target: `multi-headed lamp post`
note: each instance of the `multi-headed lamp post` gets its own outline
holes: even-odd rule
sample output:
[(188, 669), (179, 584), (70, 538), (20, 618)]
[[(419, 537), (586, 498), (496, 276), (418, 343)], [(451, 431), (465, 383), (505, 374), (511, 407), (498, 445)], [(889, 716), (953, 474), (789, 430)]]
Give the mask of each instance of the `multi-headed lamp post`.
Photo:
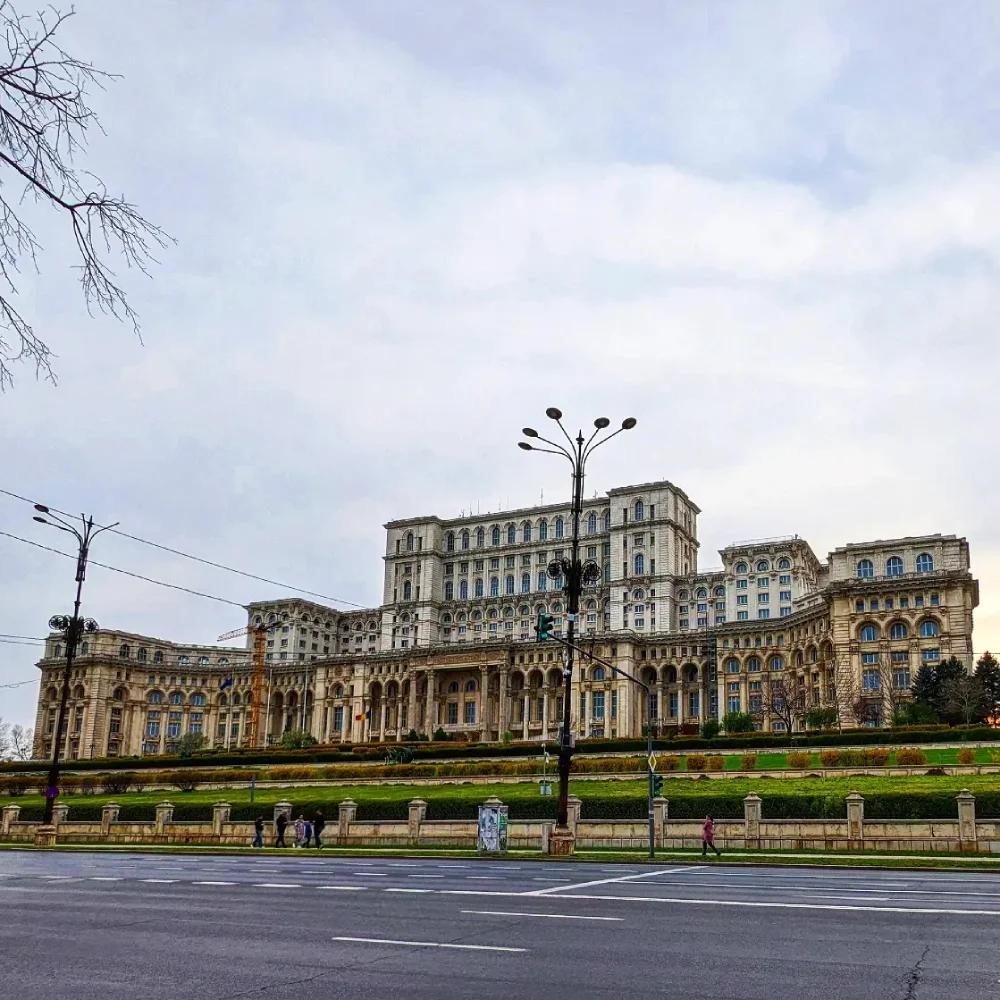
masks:
[[(546, 415), (558, 425), (569, 446), (544, 438), (533, 428), (523, 428), (523, 434), (531, 440), (519, 442), (519, 447), (526, 451), (538, 451), (561, 456), (571, 462), (573, 487), (571, 552), (570, 559), (555, 560), (548, 566), (548, 575), (555, 580), (563, 580), (568, 604), (565, 666), (563, 671), (564, 681), (563, 713), (559, 746), (559, 788), (557, 824), (551, 838), (551, 853), (556, 854), (572, 853), (574, 839), (568, 825), (568, 788), (571, 759), (575, 742), (571, 727), (571, 690), (574, 661), (574, 635), (578, 617), (582, 588), (596, 586), (602, 578), (601, 566), (592, 560), (582, 564), (579, 555), (579, 535), (586, 461), (593, 451), (623, 431), (632, 429), (637, 423), (635, 418), (627, 418), (617, 431), (600, 436), (610, 425), (609, 418), (601, 417), (594, 421), (595, 431), (586, 440), (581, 429), (575, 439), (571, 438), (562, 423), (562, 412), (553, 406), (546, 410)], [(541, 447), (535, 442), (541, 442), (549, 447)]]
[(82, 587), (85, 577), (90, 545), (95, 536), (117, 525), (108, 525), (95, 528), (93, 518), (81, 515), (82, 531), (63, 520), (44, 505), (36, 504), (35, 508), (39, 513), (34, 520), (71, 534), (76, 538), (78, 547), (76, 578), (77, 585), (73, 616), (55, 615), (49, 621), (50, 628), (64, 633), (66, 642), (66, 655), (59, 709), (53, 741), (53, 756), (47, 779), (46, 798), (42, 827), (51, 835), (51, 829), (55, 799), (58, 794), (59, 762), (65, 737), (63, 732), (69, 695), (72, 667), (80, 639), (83, 634), (97, 632), (99, 627), (95, 620), (80, 618)]

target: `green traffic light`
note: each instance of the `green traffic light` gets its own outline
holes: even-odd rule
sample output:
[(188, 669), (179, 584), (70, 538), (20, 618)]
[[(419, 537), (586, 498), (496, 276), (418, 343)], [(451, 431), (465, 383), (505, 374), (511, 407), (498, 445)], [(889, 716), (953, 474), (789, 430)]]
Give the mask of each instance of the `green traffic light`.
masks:
[(535, 630), (539, 640), (547, 640), (551, 638), (551, 633), (553, 629), (555, 620), (553, 615), (542, 613), (538, 613)]
[(662, 796), (663, 784), (663, 776), (654, 772), (652, 775), (652, 792), (654, 797)]

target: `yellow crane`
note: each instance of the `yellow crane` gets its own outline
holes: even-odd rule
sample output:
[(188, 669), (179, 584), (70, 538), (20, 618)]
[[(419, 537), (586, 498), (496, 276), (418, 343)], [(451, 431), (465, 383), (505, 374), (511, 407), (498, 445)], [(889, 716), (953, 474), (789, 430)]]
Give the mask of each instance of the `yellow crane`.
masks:
[(261, 625), (249, 625), (220, 635), (217, 641), (222, 641), (246, 635), (252, 636), (252, 689), (250, 722), (246, 734), (245, 745), (252, 747), (257, 746), (260, 732), (260, 719), (263, 696), (266, 640), (268, 631), (274, 628), (274, 625), (259, 624)]

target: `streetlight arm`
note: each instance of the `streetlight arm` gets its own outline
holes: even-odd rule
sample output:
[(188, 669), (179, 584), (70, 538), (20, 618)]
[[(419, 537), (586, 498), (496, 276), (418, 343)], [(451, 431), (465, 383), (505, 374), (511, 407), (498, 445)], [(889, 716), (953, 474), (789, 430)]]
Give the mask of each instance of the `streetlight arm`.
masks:
[(564, 449), (557, 449), (559, 450), (545, 448), (545, 449), (532, 445), (530, 449), (531, 451), (535, 452), (552, 454), (564, 457), (573, 464), (573, 459), (566, 453)]
[(577, 446), (566, 430), (562, 423), (561, 419), (556, 419), (556, 422), (569, 443), (571, 451), (576, 451)]
[(584, 460), (586, 460), (592, 452), (618, 435), (623, 432), (626, 428), (619, 428), (608, 436), (598, 441), (590, 447), (589, 441), (587, 447), (584, 453)]
[(561, 444), (554, 442), (539, 435), (534, 439), (542, 441), (558, 451), (560, 453), (564, 455), (572, 461), (573, 457), (571, 453), (566, 450)]

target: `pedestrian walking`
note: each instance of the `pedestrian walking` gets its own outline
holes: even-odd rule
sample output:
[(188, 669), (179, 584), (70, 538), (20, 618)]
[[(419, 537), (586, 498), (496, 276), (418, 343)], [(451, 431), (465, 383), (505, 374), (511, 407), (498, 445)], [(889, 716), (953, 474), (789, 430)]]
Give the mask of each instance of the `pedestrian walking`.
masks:
[(275, 848), (279, 847), (283, 848), (287, 847), (285, 840), (285, 831), (288, 825), (288, 817), (284, 812), (280, 812), (277, 817), (275, 823), (277, 835), (276, 834)]
[(308, 848), (311, 844), (312, 838), (312, 823), (309, 819), (305, 820), (303, 835), (304, 839), (302, 847)]
[(707, 856), (707, 850), (710, 846), (717, 856), (721, 856), (714, 843), (714, 838), (715, 834), (713, 817), (707, 814), (703, 827), (702, 850), (703, 857)]
[(301, 814), (296, 820), (294, 825), (295, 835), (294, 847), (299, 848), (303, 846), (305, 834), (305, 820)]
[(322, 848), (321, 836), (325, 827), (325, 820), (322, 809), (317, 809), (313, 822), (313, 831), (315, 842), (316, 849)]
[(263, 848), (263, 837), (264, 823), (263, 816), (258, 816), (254, 822), (254, 837), (252, 843), (252, 847), (257, 848)]

